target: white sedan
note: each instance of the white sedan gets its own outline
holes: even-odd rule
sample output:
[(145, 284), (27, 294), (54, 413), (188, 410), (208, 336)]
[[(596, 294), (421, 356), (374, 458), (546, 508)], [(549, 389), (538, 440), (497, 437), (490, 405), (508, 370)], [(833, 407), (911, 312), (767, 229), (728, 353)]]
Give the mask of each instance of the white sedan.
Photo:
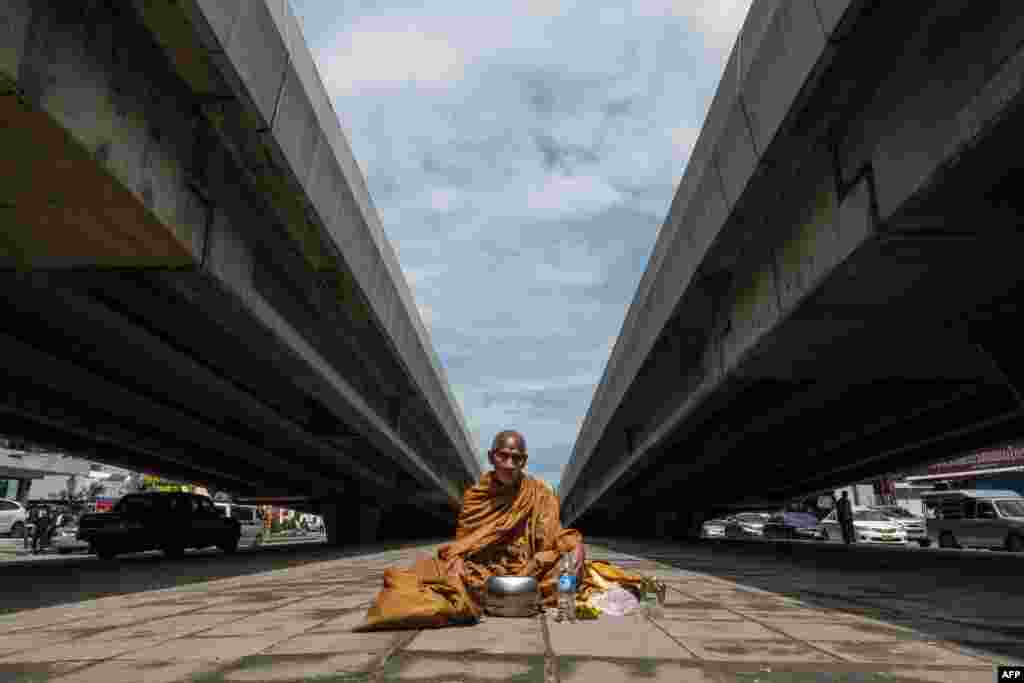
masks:
[[(906, 545), (908, 541), (907, 535), (900, 525), (882, 512), (861, 507), (853, 507), (853, 514), (855, 541), (861, 543), (892, 545)], [(833, 511), (821, 521), (824, 533), (824, 541), (843, 542), (842, 530), (837, 518), (837, 511)]]

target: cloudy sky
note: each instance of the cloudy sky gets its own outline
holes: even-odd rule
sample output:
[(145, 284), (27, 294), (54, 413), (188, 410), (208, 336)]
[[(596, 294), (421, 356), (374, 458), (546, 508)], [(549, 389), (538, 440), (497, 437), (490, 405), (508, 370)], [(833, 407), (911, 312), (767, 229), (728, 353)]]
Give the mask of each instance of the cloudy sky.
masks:
[(663, 221), (750, 0), (637, 0), (626, 10), (621, 2), (557, 0), (439, 0), (429, 3), (394, 0), (291, 0), (343, 125), (469, 427), (483, 452), (496, 430), (511, 427), (525, 432), (530, 452), (529, 472), (557, 483)]

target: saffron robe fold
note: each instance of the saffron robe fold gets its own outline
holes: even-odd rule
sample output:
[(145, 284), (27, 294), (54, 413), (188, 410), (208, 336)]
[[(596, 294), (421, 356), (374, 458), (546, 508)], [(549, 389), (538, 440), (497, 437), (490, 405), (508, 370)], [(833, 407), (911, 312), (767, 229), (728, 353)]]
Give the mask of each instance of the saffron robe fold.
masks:
[[(426, 628), (475, 622), (482, 613), (481, 599), (487, 579), (494, 575), (533, 576), (538, 579), (543, 606), (557, 606), (558, 561), (563, 553), (581, 548), (583, 540), (579, 530), (561, 528), (558, 497), (543, 481), (524, 475), (516, 485), (505, 486), (489, 471), (477, 484), (466, 491), (458, 519), (455, 540), (439, 548), (436, 558), (422, 557), (409, 569), (391, 568), (385, 570), (384, 586), (357, 631), (405, 628)], [(643, 577), (602, 562), (587, 562), (580, 569), (580, 589), (577, 594), (577, 602), (584, 605), (592, 595), (603, 592), (612, 584), (639, 587)], [(463, 572), (457, 574), (446, 571), (456, 559), (462, 559)]]

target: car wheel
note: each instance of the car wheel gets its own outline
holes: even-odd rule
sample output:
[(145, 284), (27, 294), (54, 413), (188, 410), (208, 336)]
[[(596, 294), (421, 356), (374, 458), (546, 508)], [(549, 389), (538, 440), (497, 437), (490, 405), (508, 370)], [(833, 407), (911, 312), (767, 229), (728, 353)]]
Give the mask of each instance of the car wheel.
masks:
[(22, 537), (24, 533), (24, 524), (20, 520), (13, 523), (10, 529), (10, 537)]
[(822, 530), (821, 535), (821, 540), (825, 542), (831, 541), (830, 540), (830, 536), (827, 530)]
[(953, 534), (947, 530), (941, 533), (939, 540), (939, 547), (942, 548), (960, 548), (959, 547)]
[(115, 549), (105, 545), (95, 545), (94, 548), (95, 553), (101, 560), (111, 560), (115, 558), (117, 553)]
[(920, 539), (918, 542), (920, 547), (923, 548), (927, 548), (931, 546), (931, 540), (929, 539)]
[(168, 544), (161, 547), (161, 550), (165, 557), (175, 559), (184, 557), (185, 551), (185, 546), (177, 544), (173, 545)]
[(239, 535), (234, 535), (216, 546), (223, 552), (229, 554), (237, 551), (240, 539)]
[(1017, 553), (1024, 552), (1024, 538), (1016, 534), (1012, 534), (1007, 537), (1005, 546), (1007, 551)]

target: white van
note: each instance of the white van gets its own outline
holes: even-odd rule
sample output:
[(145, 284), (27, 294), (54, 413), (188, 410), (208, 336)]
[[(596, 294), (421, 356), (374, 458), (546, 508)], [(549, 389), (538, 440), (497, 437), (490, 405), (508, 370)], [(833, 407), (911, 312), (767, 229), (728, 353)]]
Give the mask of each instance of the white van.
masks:
[(233, 503), (217, 502), (213, 504), (227, 517), (237, 519), (241, 525), (241, 537), (242, 545), (248, 545), (252, 544), (260, 533), (263, 527), (263, 523), (258, 515), (256, 506), (235, 504)]
[(928, 509), (933, 512), (934, 518), (928, 520), (928, 533), (942, 548), (975, 547), (1003, 548), (1012, 552), (1024, 552), (1024, 497), (1015, 491), (985, 490), (952, 490), (946, 491), (922, 492), (921, 497)]

